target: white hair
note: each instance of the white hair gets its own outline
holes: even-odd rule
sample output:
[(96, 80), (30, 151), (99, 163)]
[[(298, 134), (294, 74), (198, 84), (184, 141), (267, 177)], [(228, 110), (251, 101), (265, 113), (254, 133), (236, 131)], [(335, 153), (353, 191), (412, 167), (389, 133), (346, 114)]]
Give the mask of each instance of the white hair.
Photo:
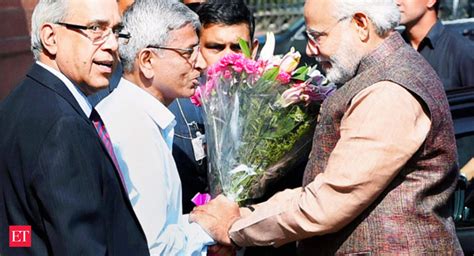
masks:
[(380, 36), (384, 36), (388, 32), (392, 30), (397, 27), (400, 21), (400, 12), (394, 0), (333, 0), (333, 7), (334, 12), (333, 14), (338, 20), (345, 17), (349, 17), (359, 12), (366, 14), (372, 22), (376, 29), (376, 33)]
[(41, 41), (40, 33), (41, 28), (44, 23), (55, 23), (63, 21), (67, 17), (68, 13), (68, 7), (67, 0), (40, 0), (33, 11), (31, 23), (31, 49), (33, 53), (35, 60), (38, 60), (41, 52), (43, 51), (43, 45)]
[(123, 19), (124, 31), (129, 32), (131, 36), (129, 42), (125, 45), (120, 45), (119, 48), (120, 57), (125, 71), (129, 72), (133, 71), (135, 59), (140, 51), (149, 45), (160, 45), (164, 46), (169, 40), (169, 32), (183, 27), (190, 24), (197, 30), (200, 28), (200, 22), (197, 14), (180, 2), (169, 0), (136, 0), (124, 14)]

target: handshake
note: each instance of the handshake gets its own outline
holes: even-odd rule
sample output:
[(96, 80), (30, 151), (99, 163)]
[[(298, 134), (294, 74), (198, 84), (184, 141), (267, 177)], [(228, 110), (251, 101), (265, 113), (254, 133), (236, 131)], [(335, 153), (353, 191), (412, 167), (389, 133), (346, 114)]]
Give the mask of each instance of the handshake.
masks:
[(196, 206), (190, 214), (189, 217), (189, 221), (198, 223), (219, 245), (209, 247), (209, 254), (226, 255), (235, 255), (235, 248), (239, 246), (231, 240), (229, 236), (229, 231), (232, 225), (241, 217), (250, 214), (250, 209), (246, 208), (240, 208), (235, 202), (231, 201), (222, 195), (220, 195), (204, 205)]

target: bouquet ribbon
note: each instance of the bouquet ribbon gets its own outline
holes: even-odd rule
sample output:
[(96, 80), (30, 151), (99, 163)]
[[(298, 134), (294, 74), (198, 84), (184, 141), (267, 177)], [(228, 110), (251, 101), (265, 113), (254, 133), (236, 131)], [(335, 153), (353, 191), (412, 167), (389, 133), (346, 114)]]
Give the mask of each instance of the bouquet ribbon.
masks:
[(211, 199), (211, 195), (207, 193), (198, 193), (190, 200), (197, 206), (204, 205), (210, 201)]

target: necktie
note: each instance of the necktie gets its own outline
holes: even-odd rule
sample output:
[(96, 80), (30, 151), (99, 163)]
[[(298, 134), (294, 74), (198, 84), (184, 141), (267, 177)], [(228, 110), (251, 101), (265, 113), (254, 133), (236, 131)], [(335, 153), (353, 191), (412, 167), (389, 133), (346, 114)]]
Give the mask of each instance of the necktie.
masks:
[(94, 125), (98, 134), (110, 157), (111, 157), (120, 177), (122, 184), (126, 191), (128, 191), (119, 165), (113, 150), (113, 146), (110, 139), (109, 135), (101, 118), (97, 111), (94, 108), (91, 114), (90, 119)]

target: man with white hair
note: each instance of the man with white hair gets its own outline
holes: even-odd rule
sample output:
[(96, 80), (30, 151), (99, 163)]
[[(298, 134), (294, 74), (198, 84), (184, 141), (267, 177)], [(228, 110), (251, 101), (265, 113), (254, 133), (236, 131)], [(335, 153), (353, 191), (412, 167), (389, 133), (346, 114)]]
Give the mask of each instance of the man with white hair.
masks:
[(31, 47), (36, 61), (21, 83), (0, 105), (0, 254), (9, 256), (20, 255), (148, 255), (146, 239), (131, 205), (120, 177), (120, 171), (115, 164), (104, 140), (106, 133), (102, 124), (100, 138), (94, 125), (99, 121), (86, 96), (108, 86), (110, 77), (117, 62), (118, 39), (128, 37), (121, 32), (121, 21), (116, 0), (40, 0), (34, 10), (32, 18)]
[(200, 24), (196, 14), (180, 2), (174, 1), (136, 0), (125, 12), (123, 17), (124, 31), (130, 32), (130, 41), (125, 45), (121, 45), (119, 51), (124, 71), (123, 77), (114, 91), (97, 105), (97, 109), (109, 132), (114, 151), (123, 174), (129, 197), (139, 221), (145, 233), (151, 255), (205, 255), (206, 246), (213, 243), (212, 239), (197, 223), (189, 223), (186, 215), (182, 215), (182, 201), (180, 179), (171, 152), (176, 121), (174, 116), (166, 107), (176, 98), (193, 96), (201, 72), (207, 67), (199, 51), (199, 39), (197, 34)]
[(204, 226), (219, 243), (241, 246), (281, 245), (298, 239), (299, 252), (303, 255), (388, 255), (392, 254), (415, 255), (462, 254), (455, 232), (448, 202), (457, 180), (456, 148), (451, 117), (442, 84), (433, 69), (393, 29), (398, 25), (400, 14), (393, 0), (307, 0), (304, 8), (308, 37), (307, 52), (319, 60), (329, 79), (343, 86), (323, 103), (313, 142), (313, 147), (305, 173), (303, 187), (278, 193), (267, 201), (247, 208), (238, 209), (237, 205), (220, 196), (206, 205), (197, 207), (189, 218)]

